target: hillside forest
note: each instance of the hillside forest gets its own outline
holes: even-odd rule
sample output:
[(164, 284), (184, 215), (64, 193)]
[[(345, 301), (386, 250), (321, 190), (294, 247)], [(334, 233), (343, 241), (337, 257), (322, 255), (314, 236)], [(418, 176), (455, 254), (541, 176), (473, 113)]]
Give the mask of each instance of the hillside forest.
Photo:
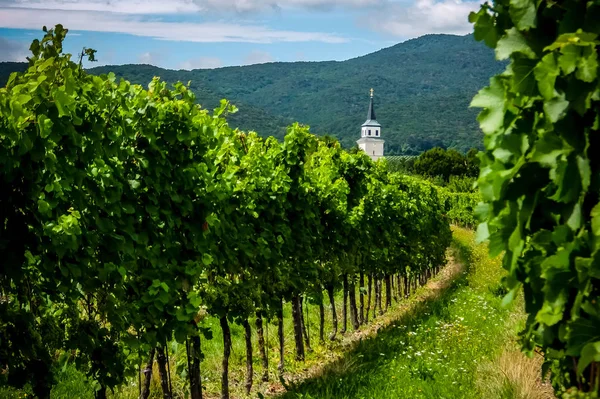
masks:
[[(241, 111), (228, 119), (232, 126), (255, 131), (264, 137), (271, 136), (281, 139), (286, 131), (286, 127), (295, 121), (310, 126), (313, 133), (320, 135), (330, 135), (338, 139), (344, 148), (350, 149), (360, 136), (360, 126), (366, 119), (369, 89), (374, 88), (378, 121), (383, 125), (383, 137), (386, 141), (385, 153), (389, 155), (416, 155), (432, 147), (454, 148), (463, 153), (474, 147), (482, 147), (481, 135), (475, 119), (477, 112), (469, 107), (469, 100), (487, 81), (489, 77), (502, 70), (504, 64), (496, 62), (492, 51), (473, 39), (473, 35), (460, 36), (448, 35), (427, 35), (347, 61), (274, 63), (213, 69), (183, 70), (167, 70), (149, 65), (111, 65), (92, 68), (87, 72), (94, 74), (112, 73), (133, 83), (145, 85), (157, 75), (170, 84), (190, 81), (190, 89), (196, 93), (198, 102), (208, 110), (218, 106), (221, 99), (226, 98)], [(6, 81), (10, 72), (25, 69), (26, 64), (12, 63), (0, 63), (0, 85)], [(102, 54), (96, 54), (101, 61)]]

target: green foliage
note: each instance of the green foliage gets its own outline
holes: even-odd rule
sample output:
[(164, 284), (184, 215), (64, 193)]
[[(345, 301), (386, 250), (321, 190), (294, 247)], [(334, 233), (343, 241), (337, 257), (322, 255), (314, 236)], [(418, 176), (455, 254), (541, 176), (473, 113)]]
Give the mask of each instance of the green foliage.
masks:
[(413, 168), (414, 172), (426, 177), (436, 177), (440, 176), (444, 182), (448, 182), (451, 176), (460, 176), (475, 177), (478, 163), (475, 155), (477, 150), (473, 149), (468, 152), (467, 157), (453, 149), (446, 150), (442, 148), (436, 147), (421, 154), (416, 160)]
[(416, 156), (395, 156), (386, 156), (385, 158), (387, 165), (388, 170), (391, 172), (400, 172), (406, 174), (413, 174), (414, 170), (414, 164), (417, 158)]
[(449, 187), (438, 187), (438, 194), (445, 207), (447, 217), (450, 223), (460, 226), (472, 228), (476, 227), (477, 223), (475, 212), (478, 205), (481, 201), (481, 197), (479, 193), (467, 192), (459, 192), (451, 190)]
[(475, 182), (476, 182), (476, 178), (468, 176), (450, 176), (449, 180), (445, 187), (452, 192), (459, 193), (471, 193), (476, 191)]
[[(351, 148), (359, 137), (360, 129), (366, 115), (369, 88), (374, 87), (378, 119), (382, 123), (387, 154), (416, 155), (435, 146), (452, 147), (464, 153), (473, 146), (481, 147), (481, 135), (475, 119), (477, 112), (468, 108), (469, 100), (488, 79), (503, 68), (503, 64), (495, 61), (492, 53), (489, 49), (473, 40), (473, 36), (427, 35), (365, 56), (341, 62), (313, 62), (271, 63), (239, 67), (230, 67), (211, 70), (175, 71), (144, 65), (105, 66), (92, 69), (90, 72), (98, 75), (111, 72), (134, 83), (147, 84), (155, 75), (170, 83), (191, 81), (190, 89), (196, 93), (199, 103), (209, 109), (218, 106), (220, 98), (227, 98), (239, 107), (240, 112), (229, 119), (230, 124), (245, 130), (254, 130), (265, 136), (271, 135), (281, 140), (290, 122), (297, 121), (310, 125), (313, 133), (334, 135), (345, 148)], [(1, 70), (4, 64), (0, 63), (0, 86), (4, 83)]]
[[(425, 276), (443, 264), (451, 233), (435, 188), (421, 180), (388, 172), (383, 163), (375, 164), (363, 153), (347, 153), (336, 140), (315, 137), (305, 125), (291, 124), (283, 142), (230, 128), (225, 118), (238, 110), (224, 99), (212, 114), (198, 106), (190, 88), (178, 82), (170, 89), (166, 82), (154, 77), (146, 89), (110, 74), (97, 76), (86, 73), (61, 47), (68, 30), (59, 25), (32, 43), (28, 70), (10, 75), (6, 88), (0, 89), (0, 251), (4, 257), (0, 270), (0, 385), (31, 389), (37, 397), (47, 397), (56, 381), (52, 372), (58, 367), (84, 374), (99, 398), (134, 375), (143, 357), (151, 348), (175, 339), (180, 345), (201, 335), (210, 340), (212, 333), (201, 320), (204, 312), (219, 319), (224, 332), (229, 322), (242, 323), (257, 312), (269, 317), (277, 313), (283, 300), (322, 291), (323, 285), (338, 286), (341, 280), (365, 272), (379, 279), (394, 274), (414, 278)], [(95, 51), (84, 49), (80, 55), (95, 58)], [(187, 349), (190, 362), (201, 361)], [(227, 397), (227, 377), (223, 381), (223, 397)]]
[(441, 148), (435, 148), (421, 154), (419, 157), (403, 156), (386, 157), (385, 162), (388, 171), (406, 174), (415, 174), (432, 183), (436, 190), (443, 209), (448, 221), (453, 224), (460, 226), (473, 228), (477, 223), (474, 212), (481, 198), (476, 188), (475, 179), (479, 166), (478, 151), (473, 148), (463, 155), (454, 150), (445, 150)]
[(598, 205), (600, 166), (598, 159), (599, 102), (600, 98), (598, 67), (600, 2), (596, 1), (537, 2), (533, 1), (497, 0), (469, 16), (475, 27), (476, 38), (495, 48), (497, 59), (511, 59), (506, 72), (492, 78), (489, 86), (481, 90), (472, 101), (472, 106), (483, 108), (478, 118), (485, 135), (480, 177), (478, 181), (484, 203), (477, 211), (483, 221), (478, 230), (481, 239), (489, 238), (491, 255), (504, 252), (503, 267), (510, 272), (506, 282), (510, 290), (506, 298), (507, 303), (523, 288), (529, 318), (523, 334), (523, 347), (531, 352), (537, 345), (543, 349), (547, 360), (546, 369), (551, 368), (555, 385), (562, 390), (575, 385), (582, 392), (598, 392), (600, 381), (600, 322), (599, 285)]
[[(36, 381), (35, 394), (44, 397), (52, 384), (49, 359), (57, 349), (74, 351), (61, 357), (61, 362), (73, 362), (103, 389), (121, 384), (132, 370), (128, 361), (129, 345), (153, 344), (181, 331), (187, 334), (189, 323), (198, 311), (181, 313), (181, 300), (192, 300), (182, 289), (185, 283), (194, 285), (202, 269), (191, 266), (207, 246), (202, 242), (187, 239), (199, 233), (214, 200), (220, 193), (219, 185), (207, 192), (204, 182), (211, 181), (215, 161), (206, 162), (204, 157), (226, 127), (222, 119), (213, 117), (195, 105), (195, 97), (180, 83), (173, 92), (155, 78), (147, 91), (123, 81), (117, 84), (113, 75), (98, 77), (86, 74), (61, 51), (61, 43), (67, 31), (58, 25), (39, 41), (33, 41), (29, 69), (23, 74), (12, 75), (6, 89), (0, 89), (2, 168), (3, 193), (0, 199), (2, 206), (2, 252), (8, 254), (2, 267), (2, 290), (7, 299), (2, 302), (2, 340), (9, 351), (2, 356), (3, 368), (9, 370), (6, 383), (19, 387), (29, 379)], [(11, 314), (27, 326), (12, 330)], [(18, 373), (44, 374), (25, 378)], [(59, 332), (49, 336), (49, 327)], [(45, 328), (45, 319), (53, 323)], [(31, 339), (24, 331), (32, 331)]]

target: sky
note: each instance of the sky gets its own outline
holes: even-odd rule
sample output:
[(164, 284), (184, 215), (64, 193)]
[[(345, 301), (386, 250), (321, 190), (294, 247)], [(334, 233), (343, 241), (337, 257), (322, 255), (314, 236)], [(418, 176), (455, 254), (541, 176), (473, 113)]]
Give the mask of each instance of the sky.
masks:
[(69, 30), (65, 43), (65, 51), (75, 54), (85, 47), (97, 50), (98, 65), (123, 64), (149, 64), (171, 69), (197, 69), (274, 62), (344, 60), (367, 54), (409, 39), (432, 33), (467, 34), (472, 30), (467, 18), (470, 11), (478, 10), (481, 0), (0, 0), (0, 61), (25, 61), (31, 40), (43, 37), (42, 27), (60, 23)]

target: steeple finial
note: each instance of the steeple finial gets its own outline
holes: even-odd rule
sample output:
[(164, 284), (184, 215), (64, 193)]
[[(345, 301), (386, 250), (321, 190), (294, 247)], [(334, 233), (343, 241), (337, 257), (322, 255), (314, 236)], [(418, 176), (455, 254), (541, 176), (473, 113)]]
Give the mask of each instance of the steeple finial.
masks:
[(370, 97), (373, 98), (374, 94), (374, 90), (372, 87), (370, 90)]

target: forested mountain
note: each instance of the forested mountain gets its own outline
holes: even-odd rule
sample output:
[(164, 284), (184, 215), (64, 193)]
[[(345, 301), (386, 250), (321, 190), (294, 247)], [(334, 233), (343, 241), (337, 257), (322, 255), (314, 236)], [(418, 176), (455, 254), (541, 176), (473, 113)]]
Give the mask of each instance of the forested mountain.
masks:
[(4, 87), (9, 77), (12, 72), (21, 72), (26, 71), (27, 63), (19, 62), (0, 62), (0, 87)]
[[(366, 118), (369, 88), (374, 87), (378, 122), (382, 123), (387, 154), (414, 154), (435, 146), (452, 147), (464, 151), (481, 143), (481, 135), (475, 119), (477, 111), (468, 109), (469, 102), (475, 93), (488, 82), (489, 77), (501, 70), (503, 65), (495, 61), (492, 51), (474, 40), (472, 36), (426, 35), (361, 57), (340, 62), (315, 62), (271, 63), (238, 67), (228, 67), (209, 70), (177, 71), (146, 65), (103, 66), (91, 69), (92, 73), (105, 73), (111, 71), (136, 83), (146, 84), (156, 75), (170, 82), (190, 82), (200, 104), (213, 109), (221, 98), (228, 98), (241, 109), (231, 120), (232, 125), (267, 135), (281, 136), (290, 122), (297, 121), (310, 125), (313, 133), (334, 135), (347, 147), (351, 147), (359, 136), (360, 126)], [(0, 74), (6, 69), (5, 64), (0, 64)], [(0, 84), (7, 78), (0, 76)]]

